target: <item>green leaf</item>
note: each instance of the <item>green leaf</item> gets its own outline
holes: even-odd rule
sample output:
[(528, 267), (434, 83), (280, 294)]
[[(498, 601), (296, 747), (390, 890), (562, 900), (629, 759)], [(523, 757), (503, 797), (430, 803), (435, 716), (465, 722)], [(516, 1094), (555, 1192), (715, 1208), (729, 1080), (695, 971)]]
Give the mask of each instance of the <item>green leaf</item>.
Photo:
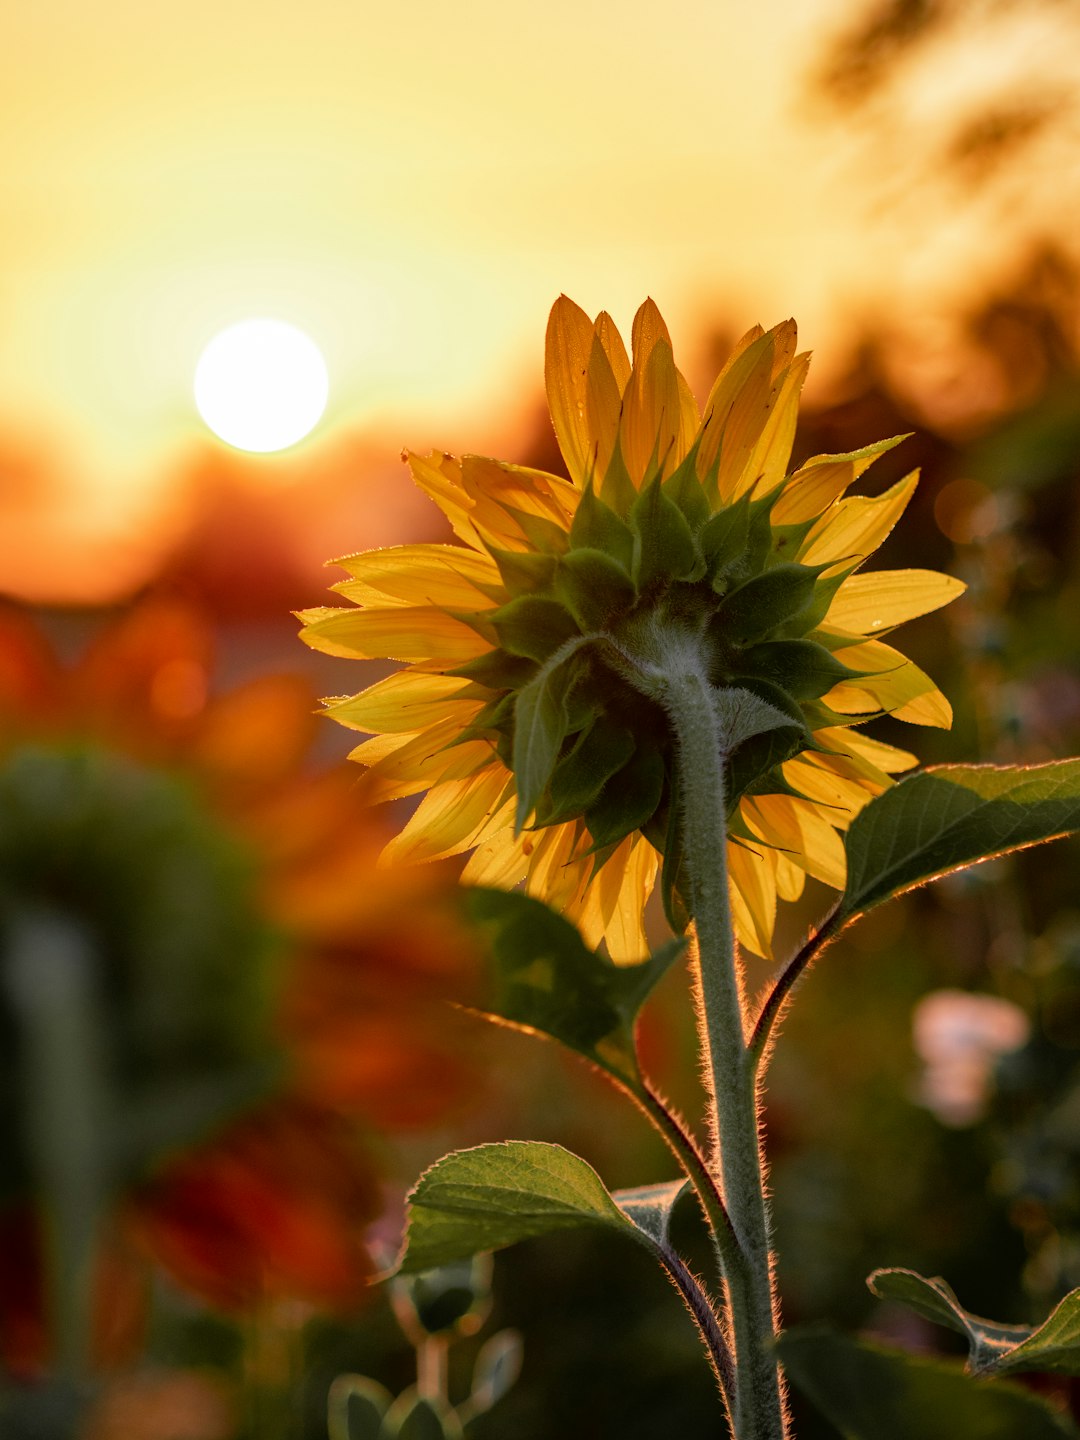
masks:
[(707, 562), (715, 587), (722, 591), (729, 587), (724, 578), (744, 555), (747, 543), (749, 522), (749, 502), (745, 497), (720, 510), (707, 521), (699, 533), (698, 540)]
[(831, 924), (833, 928), (901, 892), (975, 862), (1070, 833), (1080, 828), (1080, 758), (1027, 767), (944, 765), (906, 778), (872, 801), (856, 817), (846, 835), (848, 884)]
[(329, 1388), (327, 1403), (328, 1440), (379, 1440), (384, 1415), (392, 1403), (392, 1396), (384, 1387), (373, 1380), (363, 1376), (344, 1374), (334, 1379)]
[(501, 579), (511, 597), (536, 594), (547, 591), (553, 582), (558, 561), (554, 556), (535, 551), (507, 551), (491, 547), (490, 552), (498, 567)]
[(657, 579), (670, 580), (696, 577), (699, 567), (699, 555), (689, 524), (679, 508), (664, 492), (659, 475), (640, 492), (630, 511), (630, 523), (635, 535), (633, 577), (639, 591)]
[(638, 965), (617, 966), (601, 952), (588, 949), (575, 926), (540, 901), (520, 893), (468, 887), (461, 892), (468, 919), (482, 927), (487, 936), (492, 992), (487, 1011), (501, 1020), (554, 1038), (633, 1087), (640, 1079), (634, 1044), (634, 1027), (637, 1016), (655, 985), (685, 950), (685, 940), (672, 941)]
[(1071, 1422), (1033, 1394), (1006, 1381), (980, 1381), (948, 1363), (844, 1337), (824, 1327), (809, 1327), (784, 1334), (778, 1342), (780, 1357), (791, 1381), (804, 1393), (847, 1440), (1059, 1440), (1079, 1434)]
[(431, 1166), (422, 1176), (408, 1198), (409, 1217), (406, 1248), (398, 1268), (401, 1273), (411, 1273), (560, 1230), (596, 1226), (625, 1234), (654, 1250), (651, 1240), (618, 1206), (591, 1165), (560, 1146), (543, 1142), (507, 1141), (451, 1153)]
[(950, 1286), (940, 1277), (927, 1278), (911, 1270), (896, 1268), (873, 1271), (867, 1282), (874, 1294), (898, 1301), (925, 1318), (961, 1333), (969, 1343), (969, 1367), (976, 1374), (1001, 1374), (1023, 1371), (1038, 1371), (1080, 1376), (1080, 1288), (1067, 1294), (1044, 1323), (1036, 1328), (996, 1323), (971, 1314), (961, 1306)]
[(745, 742), (755, 736), (776, 730), (795, 730), (801, 735), (805, 727), (800, 717), (797, 721), (789, 710), (783, 710), (749, 689), (738, 687), (725, 686), (717, 688), (714, 694), (714, 708), (720, 733), (723, 754), (729, 755)]

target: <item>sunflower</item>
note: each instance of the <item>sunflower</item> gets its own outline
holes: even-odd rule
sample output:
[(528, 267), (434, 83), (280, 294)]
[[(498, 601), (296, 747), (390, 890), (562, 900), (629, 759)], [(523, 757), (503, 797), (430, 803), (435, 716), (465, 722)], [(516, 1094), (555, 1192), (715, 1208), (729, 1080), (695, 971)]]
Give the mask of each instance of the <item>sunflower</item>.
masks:
[(406, 545), (351, 555), (338, 562), (350, 576), (334, 587), (351, 605), (302, 612), (304, 641), (332, 655), (404, 662), (404, 667), (355, 696), (327, 701), (329, 716), (370, 736), (350, 754), (366, 768), (373, 801), (424, 794), (412, 817), (384, 852), (394, 860), (428, 861), (472, 851), (461, 876), (466, 883), (525, 888), (556, 906), (620, 963), (644, 954), (643, 908), (661, 873), (668, 917), (681, 929), (689, 919), (679, 877), (674, 747), (661, 705), (628, 680), (624, 656), (640, 651), (651, 627), (682, 628), (706, 646), (711, 682), (731, 699), (765, 703), (772, 728), (746, 736), (728, 762), (728, 861), (735, 926), (742, 945), (768, 958), (778, 899), (796, 899), (808, 875), (839, 889), (846, 883), (842, 832), (857, 812), (916, 757), (852, 728), (885, 713), (914, 724), (949, 727), (951, 707), (927, 675), (882, 639), (893, 627), (951, 601), (964, 587), (953, 578), (923, 570), (857, 573), (899, 519), (915, 490), (916, 472), (874, 497), (845, 493), (899, 436), (847, 454), (817, 456), (787, 473), (809, 355), (797, 353), (794, 321), (744, 335), (715, 382), (702, 411), (675, 365), (668, 329), (654, 303), (646, 300), (633, 320), (632, 361), (609, 315), (589, 316), (561, 296), (547, 326), (545, 377), (551, 416), (569, 478), (473, 455), (405, 454), (415, 480), (443, 511), (460, 543)]

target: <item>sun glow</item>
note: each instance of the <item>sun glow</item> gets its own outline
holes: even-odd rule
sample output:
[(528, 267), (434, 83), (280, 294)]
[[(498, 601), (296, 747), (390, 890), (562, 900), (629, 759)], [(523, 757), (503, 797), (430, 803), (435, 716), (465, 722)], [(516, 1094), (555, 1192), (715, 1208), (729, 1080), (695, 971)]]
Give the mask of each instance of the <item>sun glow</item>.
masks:
[(327, 402), (329, 383), (327, 369), (318, 347), (304, 332), (285, 322), (269, 318), (250, 318), (221, 331), (204, 349), (196, 369), (194, 385), (196, 407), (208, 427), (227, 444), (242, 450), (263, 453), (283, 450), (307, 436), (320, 420)]

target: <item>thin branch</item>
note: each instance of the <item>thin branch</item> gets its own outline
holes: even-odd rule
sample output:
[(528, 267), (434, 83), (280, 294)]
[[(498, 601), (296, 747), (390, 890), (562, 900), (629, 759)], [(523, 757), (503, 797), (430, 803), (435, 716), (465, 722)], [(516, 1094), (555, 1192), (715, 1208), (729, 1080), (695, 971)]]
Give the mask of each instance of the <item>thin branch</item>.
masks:
[(703, 1339), (729, 1415), (733, 1417), (736, 1389), (736, 1377), (733, 1356), (718, 1319), (715, 1308), (701, 1284), (678, 1254), (669, 1245), (661, 1248), (661, 1263), (684, 1301)]

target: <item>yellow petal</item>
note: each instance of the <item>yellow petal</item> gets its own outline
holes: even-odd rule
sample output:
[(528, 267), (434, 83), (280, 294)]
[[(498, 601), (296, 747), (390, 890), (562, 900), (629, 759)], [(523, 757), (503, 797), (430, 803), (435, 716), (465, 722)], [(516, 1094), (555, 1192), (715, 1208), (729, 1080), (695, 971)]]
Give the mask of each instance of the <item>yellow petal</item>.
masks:
[(477, 740), (453, 744), (461, 730), (452, 717), (416, 735), (379, 735), (362, 743), (350, 752), (349, 759), (368, 768), (367, 797), (372, 804), (407, 796), (446, 780), (468, 778), (478, 770), (490, 768), (494, 758), (493, 749), (487, 741)]
[(460, 546), (431, 544), (417, 544), (370, 550), (339, 561), (354, 578), (331, 587), (357, 604), (394, 600), (402, 604), (433, 605), (448, 609), (470, 611), (502, 603), (506, 598), (497, 566), (490, 557)]
[(843, 844), (837, 832), (814, 803), (785, 795), (762, 795), (744, 799), (740, 804), (740, 810), (750, 828), (759, 838), (787, 854), (786, 858), (812, 876), (837, 889), (843, 889), (846, 882), (846, 858)]
[(795, 436), (799, 401), (811, 357), (807, 352), (796, 358), (773, 384), (773, 391), (776, 395), (769, 417), (742, 475), (736, 483), (733, 493), (736, 498), (753, 487), (760, 495), (770, 492), (779, 484), (785, 474)]
[(526, 878), (530, 858), (525, 850), (525, 843), (533, 838), (527, 831), (515, 836), (514, 823), (517, 797), (513, 797), (495, 810), (490, 821), (478, 835), (474, 852), (461, 872), (461, 881), (466, 884), (491, 886), (498, 888), (512, 888)]
[(568, 531), (580, 497), (579, 491), (567, 481), (538, 470), (497, 461), (487, 457), (468, 455), (461, 459), (462, 482), (474, 505), (472, 521), (486, 542), (498, 548), (521, 550), (533, 548), (533, 544), (512, 510), (536, 516)]
[[(816, 762), (824, 757), (804, 754), (798, 758), (783, 765), (782, 772), (786, 780), (807, 799), (827, 808), (829, 820), (838, 828), (844, 829), (873, 796), (889, 784), (888, 778), (882, 775), (882, 785), (864, 781), (856, 770), (836, 769)], [(841, 767), (853, 765), (846, 757), (836, 756)]]
[(603, 311), (598, 314), (594, 326), (594, 332), (602, 346), (611, 368), (620, 396), (624, 391), (631, 372), (631, 365), (621, 336), (610, 315)]
[(742, 945), (765, 959), (772, 959), (772, 936), (775, 923), (776, 903), (775, 870), (769, 853), (751, 846), (729, 842), (727, 847), (730, 897), (737, 938)]
[(574, 904), (589, 876), (589, 868), (581, 864), (577, 853), (577, 830), (574, 824), (563, 824), (550, 827), (532, 835), (533, 849), (529, 859), (527, 891), (562, 912)]
[(621, 415), (622, 393), (611, 365), (609, 357), (599, 335), (594, 335), (591, 347), (586, 382), (586, 421), (590, 439), (589, 462), (588, 471), (597, 487), (608, 469), (618, 436)]
[(733, 398), (728, 415), (723, 422), (719, 453), (718, 489), (722, 500), (733, 499), (736, 486), (761, 435), (776, 397), (773, 393), (773, 362), (775, 350), (775, 335), (770, 331), (749, 353), (756, 353), (756, 363)]
[(447, 517), (455, 533), (467, 544), (480, 551), (484, 547), (470, 516), (476, 502), (466, 495), (462, 483), (460, 465), (454, 457), (444, 452), (432, 451), (426, 458), (411, 452), (404, 453), (417, 486), (434, 501)]
[(646, 901), (652, 890), (659, 862), (656, 850), (640, 836), (632, 835), (625, 838), (592, 883), (598, 894), (606, 941), (611, 958), (615, 964), (626, 965), (641, 961), (648, 955), (648, 945), (643, 926), (643, 913)]
[(863, 635), (886, 630), (941, 607), (957, 597), (967, 588), (963, 582), (950, 576), (927, 570), (910, 569), (855, 574), (844, 580), (834, 598), (823, 625)]
[(682, 432), (682, 409), (677, 374), (669, 341), (663, 336), (658, 336), (642, 360), (636, 340), (633, 370), (624, 395), (619, 437), (623, 457), (634, 486), (640, 488), (651, 466), (662, 464), (668, 475), (681, 458), (678, 447)]
[(917, 756), (907, 751), (880, 741), (852, 728), (840, 728), (828, 728), (815, 732), (815, 738), (838, 754), (849, 754), (865, 760), (886, 774), (900, 773), (919, 764)]
[(698, 476), (703, 480), (709, 475), (719, 456), (729, 415), (738, 396), (750, 381), (758, 389), (767, 392), (771, 371), (771, 359), (774, 349), (774, 338), (756, 326), (743, 337), (735, 348), (714, 384), (703, 410), (701, 443), (697, 455)]
[(806, 872), (796, 865), (785, 855), (777, 853), (774, 858), (777, 894), (780, 899), (789, 902), (797, 901), (801, 896), (805, 887)]
[(900, 435), (845, 454), (816, 456), (809, 460), (789, 478), (784, 493), (775, 504), (771, 513), (774, 523), (785, 525), (799, 523), (820, 515), (854, 483), (879, 456), (891, 449), (908, 436)]
[(545, 379), (549, 408), (556, 435), (571, 478), (579, 486), (584, 486), (588, 473), (591, 448), (585, 412), (585, 388), (594, 326), (583, 310), (563, 295), (554, 303), (547, 326), (545, 358)]
[(461, 678), (404, 669), (395, 672), (357, 695), (328, 702), (324, 713), (342, 725), (374, 734), (417, 732), (450, 716), (463, 730), (483, 705), (479, 699), (454, 699), (469, 683)]
[(312, 648), (333, 655), (354, 658), (377, 659), (388, 658), (402, 661), (436, 659), (454, 666), (489, 651), (492, 645), (467, 625), (437, 608), (428, 605), (390, 608), (344, 609), (321, 607), (298, 613), (304, 624), (300, 637)]
[(659, 342), (665, 344), (670, 352), (672, 346), (669, 331), (655, 302), (649, 297), (641, 305), (636, 312), (632, 325), (633, 366), (643, 369), (652, 351)]
[(434, 860), (458, 854), (470, 847), (502, 791), (505, 782), (500, 766), (494, 766), (471, 777), (438, 785), (426, 795), (404, 828), (385, 848), (380, 857), (380, 864), (411, 863)]
[(950, 728), (952, 720), (951, 706), (930, 678), (902, 654), (878, 641), (866, 641), (859, 645), (836, 650), (836, 658), (855, 670), (876, 672), (836, 686), (824, 698), (824, 703), (841, 714), (862, 714), (877, 709), (886, 709), (898, 719), (938, 728)]
[(817, 522), (800, 549), (799, 560), (806, 564), (825, 564), (838, 560), (853, 566), (868, 557), (882, 543), (904, 511), (912, 496), (918, 482), (919, 472), (915, 471), (877, 497), (850, 497), (837, 503)]

